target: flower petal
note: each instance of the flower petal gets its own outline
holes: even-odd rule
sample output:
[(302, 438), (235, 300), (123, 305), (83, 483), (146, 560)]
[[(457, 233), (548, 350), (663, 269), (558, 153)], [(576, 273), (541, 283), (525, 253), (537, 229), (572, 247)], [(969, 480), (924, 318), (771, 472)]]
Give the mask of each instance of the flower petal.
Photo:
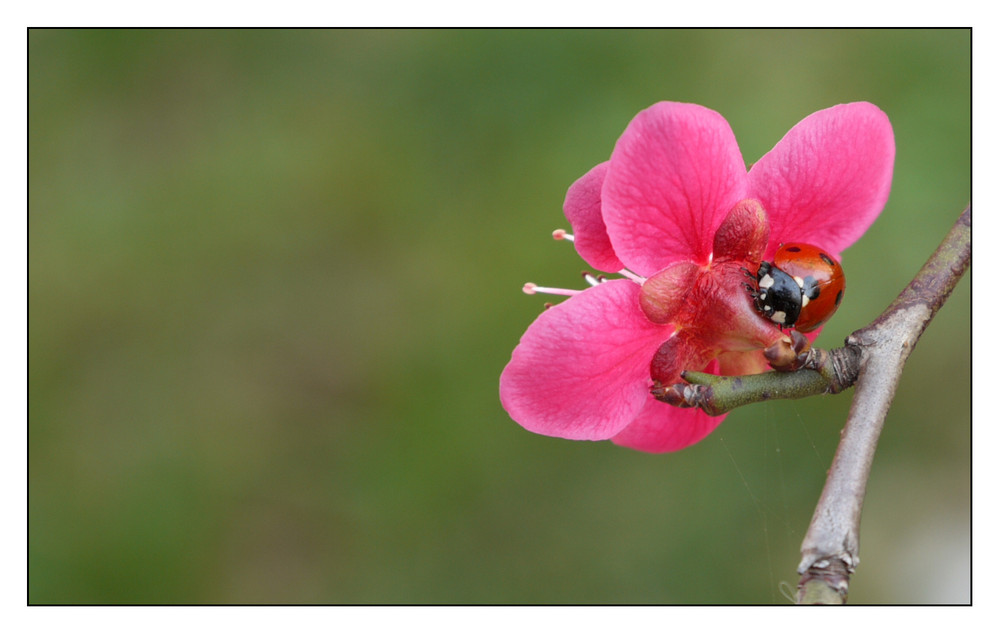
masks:
[(794, 126), (776, 146), (756, 163), (749, 172), (750, 195), (760, 200), (767, 211), (771, 225), (771, 240), (766, 256), (771, 257), (780, 242), (796, 241), (815, 244), (838, 254), (859, 238), (882, 211), (890, 191), (895, 151), (893, 131), (885, 113), (870, 103), (860, 102), (835, 106), (812, 114)]
[[(722, 422), (726, 415), (711, 417), (699, 409), (678, 408), (659, 401), (650, 396), (645, 405), (634, 421), (611, 440), (617, 444), (646, 452), (657, 453), (680, 450), (700, 441)], [(700, 348), (698, 338), (685, 331), (681, 331), (662, 346), (653, 361), (651, 371), (654, 377), (666, 382), (681, 383), (680, 370), (687, 369), (719, 374), (719, 364), (716, 360), (706, 361), (711, 352)], [(659, 358), (668, 348), (672, 348), (667, 358)], [(671, 361), (670, 356), (676, 357), (676, 361)]]
[(618, 272), (625, 267), (615, 254), (607, 233), (601, 210), (601, 191), (607, 171), (608, 162), (603, 162), (593, 168), (571, 185), (564, 201), (564, 214), (571, 224), (574, 236), (574, 246), (581, 257), (592, 266), (601, 271)]
[(500, 395), (503, 406), (514, 420), (531, 432), (572, 439), (602, 440), (610, 438), (631, 422), (646, 402), (650, 386), (649, 369), (650, 359), (671, 331), (670, 327), (650, 323), (638, 308), (639, 286), (630, 280), (613, 280), (595, 286), (543, 312), (523, 335), (501, 377)]
[(641, 112), (634, 118), (618, 141), (611, 157), (602, 192), (603, 215), (614, 251), (628, 268), (646, 277), (678, 260), (690, 260), (702, 265), (708, 263), (715, 231), (734, 204), (743, 198), (747, 187), (746, 168), (730, 126), (721, 115), (702, 106), (662, 101)]
[(724, 420), (726, 415), (716, 416), (709, 416), (699, 409), (681, 409), (658, 401), (650, 397), (646, 405), (633, 422), (611, 439), (616, 444), (645, 452), (656, 453), (670, 452), (683, 449), (700, 441), (708, 435)]

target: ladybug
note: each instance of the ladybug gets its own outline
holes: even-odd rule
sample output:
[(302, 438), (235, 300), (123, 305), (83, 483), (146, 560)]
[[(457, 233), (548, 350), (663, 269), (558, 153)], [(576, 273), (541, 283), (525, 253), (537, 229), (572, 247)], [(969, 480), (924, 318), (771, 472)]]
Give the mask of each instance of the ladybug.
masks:
[(800, 243), (781, 244), (772, 262), (761, 262), (755, 277), (747, 272), (756, 281), (755, 285), (746, 285), (753, 298), (755, 307), (760, 313), (782, 328), (794, 328), (801, 332), (809, 332), (818, 328), (832, 316), (842, 301), (845, 289), (845, 279), (841, 265), (832, 257), (816, 246)]

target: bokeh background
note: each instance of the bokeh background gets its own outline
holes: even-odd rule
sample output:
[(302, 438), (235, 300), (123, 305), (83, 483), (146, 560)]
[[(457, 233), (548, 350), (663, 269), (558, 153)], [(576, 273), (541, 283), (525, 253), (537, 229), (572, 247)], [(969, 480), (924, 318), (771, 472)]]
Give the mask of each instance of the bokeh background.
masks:
[[(545, 299), (521, 294), (523, 282), (578, 287), (584, 264), (568, 244), (551, 241), (567, 186), (609, 153), (632, 116), (658, 100), (690, 101), (712, 107), (729, 119), (748, 163), (758, 160), (801, 117), (837, 103), (867, 99), (887, 112), (895, 128), (897, 155), (893, 192), (884, 213), (864, 238), (844, 254), (848, 299), (818, 343), (831, 348), (883, 310), (935, 248), (970, 198), (971, 36), (966, 30), (664, 30), (644, 31), (474, 30), (31, 30), (29, 42), (29, 513), (28, 600), (37, 603), (786, 603), (797, 578), (798, 551), (838, 439), (852, 395), (760, 404), (735, 412), (707, 441), (676, 454), (647, 455), (604, 443), (574, 442), (532, 435), (510, 420), (498, 402), (498, 375)], [(850, 588), (853, 603), (970, 601), (970, 284), (964, 279), (911, 356), (878, 450), (863, 515), (861, 564)]]

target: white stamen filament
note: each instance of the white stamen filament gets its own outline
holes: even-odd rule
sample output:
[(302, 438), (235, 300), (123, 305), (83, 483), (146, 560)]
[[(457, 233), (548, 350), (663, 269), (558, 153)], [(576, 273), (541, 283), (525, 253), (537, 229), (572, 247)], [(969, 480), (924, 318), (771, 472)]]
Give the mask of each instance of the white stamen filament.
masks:
[(638, 275), (632, 272), (627, 269), (623, 269), (619, 271), (618, 270), (618, 274), (635, 282), (640, 285), (644, 283), (647, 278)]
[(532, 295), (538, 293), (546, 294), (570, 296), (578, 294), (583, 291), (579, 290), (555, 288), (549, 287), (544, 287), (528, 282), (530, 283), (525, 283), (522, 289), (525, 294)]
[[(539, 293), (555, 295), (572, 296), (583, 292), (582, 290), (555, 288), (539, 286), (530, 282), (525, 284), (522, 289), (524, 293), (531, 295)], [(641, 285), (646, 281), (646, 278), (638, 275), (625, 268), (617, 272), (621, 276)], [(608, 280), (602, 275), (596, 276), (588, 272), (584, 272), (583, 277), (589, 286), (596, 286)], [(558, 240), (564, 240), (572, 243), (575, 239), (574, 236), (563, 229), (557, 229), (552, 232), (553, 239)]]

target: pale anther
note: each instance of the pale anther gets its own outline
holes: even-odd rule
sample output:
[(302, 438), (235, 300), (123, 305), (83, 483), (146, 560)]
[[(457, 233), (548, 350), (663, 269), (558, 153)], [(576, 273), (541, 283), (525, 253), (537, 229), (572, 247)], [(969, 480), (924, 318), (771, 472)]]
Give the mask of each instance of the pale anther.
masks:
[(580, 293), (580, 290), (545, 287), (539, 286), (533, 283), (529, 282), (524, 284), (522, 291), (527, 294), (532, 295), (537, 293), (557, 295), (570, 296)]

